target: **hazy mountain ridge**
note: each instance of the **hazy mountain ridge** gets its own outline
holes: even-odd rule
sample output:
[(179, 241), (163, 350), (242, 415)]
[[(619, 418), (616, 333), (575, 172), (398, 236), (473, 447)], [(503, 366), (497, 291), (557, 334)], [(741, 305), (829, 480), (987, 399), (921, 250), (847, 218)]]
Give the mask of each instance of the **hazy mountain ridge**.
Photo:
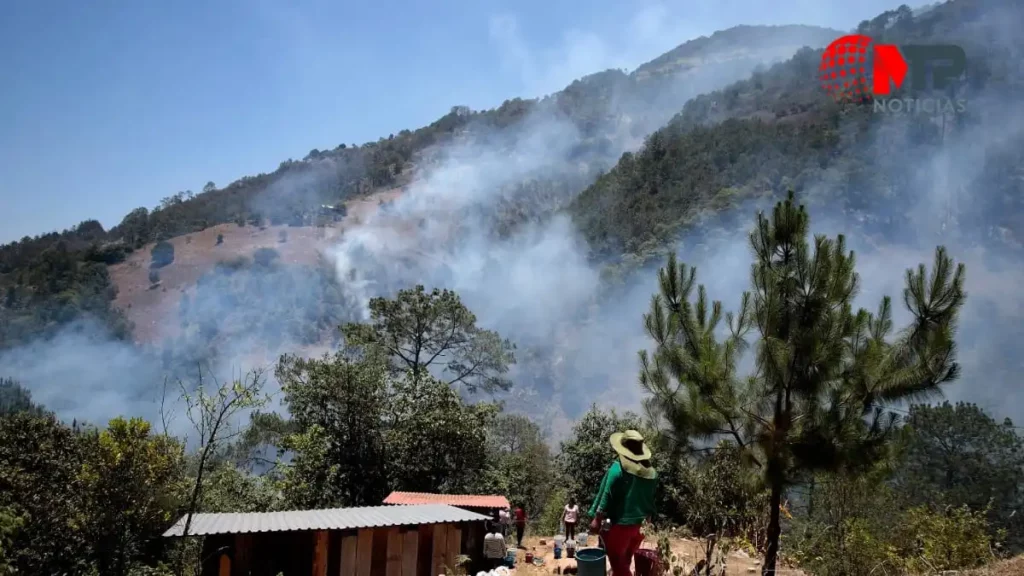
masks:
[[(256, 214), (259, 226), (220, 225), (225, 243), (204, 252), (207, 269), (176, 277), (190, 262), (176, 262), (161, 271), (161, 289), (147, 290), (148, 252), (132, 254), (134, 294), (163, 306), (188, 294), (188, 306), (170, 305), (162, 313), (132, 305), (128, 315), (147, 319), (147, 342), (176, 334), (154, 351), (124, 352), (139, 372), (170, 370), (195, 360), (230, 359), (234, 367), (274, 356), (258, 335), (282, 335), (291, 347), (307, 344), (328, 323), (365, 314), (366, 299), (417, 283), (455, 289), (484, 325), (521, 344), (520, 363), (513, 368), (517, 407), (541, 415), (558, 433), (573, 414), (591, 401), (634, 402), (635, 351), (647, 345), (639, 322), (653, 289), (648, 273), (633, 273), (655, 256), (682, 246), (685, 261), (712, 269), (718, 297), (726, 298), (746, 282), (747, 250), (743, 240), (751, 211), (792, 186), (824, 213), (825, 231), (855, 234), (858, 249), (908, 236), (916, 249), (900, 251), (897, 268), (929, 259), (929, 249), (954, 237), (900, 227), (901, 218), (924, 205), (921, 175), (896, 168), (942, 165), (943, 142), (961, 140), (983, 158), (1003, 158), (999, 167), (1013, 166), (1013, 147), (977, 146), (985, 131), (940, 132), (933, 123), (900, 119), (884, 123), (859, 109), (834, 106), (817, 85), (818, 56), (808, 49), (787, 62), (689, 102), (638, 118), (620, 112), (643, 108), (628, 74), (611, 70), (581, 79), (557, 94), (537, 100), (510, 100), (489, 113), (456, 108), (427, 131), (399, 134), (357, 154), (391, 163), (390, 149), (402, 163), (401, 171), (387, 170), (388, 203), (329, 227), (324, 239), (297, 229), (281, 248), (274, 234), (310, 221), (298, 207), (333, 200), (339, 165), (333, 156), (351, 148), (311, 153), (306, 161), (288, 163), (266, 192), (235, 190), (229, 196), (240, 203), (249, 192), (270, 215)], [(130, 220), (119, 228), (139, 240), (172, 215), (196, 214), (222, 191), (212, 190), (191, 200), (173, 200), (155, 214)], [(295, 274), (264, 273), (264, 267), (242, 266), (227, 279), (217, 260), (251, 256), (250, 249), (277, 247), (283, 256), (276, 265)], [(941, 39), (945, 29), (958, 30), (962, 10), (978, 3), (965, 0), (911, 22), (911, 35), (929, 27)], [(971, 211), (1002, 198), (1014, 206), (1013, 181), (975, 160), (964, 188), (982, 174), (1005, 187), (1005, 193), (962, 205)], [(80, 379), (142, 401), (139, 378), (127, 380), (104, 373)], [(65, 358), (109, 353), (90, 342), (64, 338)], [(976, 222), (965, 228), (925, 210), (922, 218), (971, 235), (988, 234)], [(896, 10), (863, 25), (903, 33)], [(885, 273), (872, 274), (868, 291), (899, 292)], [(659, 113), (674, 121), (643, 143), (646, 128)], [(323, 259), (288, 262), (295, 250), (322, 251)], [(38, 374), (30, 356), (20, 356), (20, 374)], [(978, 94), (1000, 94), (1005, 82), (980, 85)], [(998, 1), (976, 9), (990, 21)], [(253, 318), (270, 319), (251, 331), (246, 324)], [(711, 66), (707, 82), (721, 81), (737, 71), (716, 77)], [(999, 271), (987, 270), (988, 277), (1013, 282)], [(288, 289), (297, 282), (313, 282), (302, 290)], [(189, 240), (182, 235), (171, 242), (180, 247)], [(58, 307), (47, 316), (60, 318), (65, 309)], [(425, 144), (413, 154), (411, 141)], [(911, 153), (890, 153), (903, 145)]]
[[(109, 306), (113, 293), (104, 265), (120, 263), (132, 251), (155, 241), (170, 239), (228, 222), (297, 226), (317, 224), (318, 207), (408, 184), (419, 169), (430, 170), (451, 147), (492, 146), (499, 135), (522, 125), (525, 119), (542, 115), (568, 123), (572, 128), (570, 148), (577, 165), (565, 173), (562, 166), (540, 178), (543, 190), (538, 194), (511, 184), (506, 186), (504, 207), (495, 209), (495, 230), (506, 234), (539, 211), (553, 213), (592, 181), (597, 172), (609, 169), (623, 149), (638, 146), (646, 133), (658, 127), (703, 86), (717, 81), (715, 69), (709, 69), (702, 80), (689, 75), (686, 86), (666, 102), (655, 103), (636, 91), (634, 82), (605, 81), (620, 77), (618, 72), (599, 73), (579, 81), (550, 96), (531, 100), (513, 99), (490, 111), (473, 111), (456, 105), (451, 112), (426, 127), (393, 135), (361, 146), (343, 144), (329, 151), (312, 150), (302, 161), (286, 160), (272, 173), (246, 177), (220, 189), (210, 181), (198, 195), (186, 191), (166, 197), (157, 209), (137, 208), (109, 231), (92, 219), (62, 233), (50, 233), (0, 246), (0, 286), (7, 294), (0, 308), (0, 348), (26, 343), (36, 336), (52, 337), (59, 328), (83, 313), (98, 318), (122, 338), (129, 333), (131, 322), (122, 317), (124, 311)], [(66, 269), (66, 277), (59, 286), (26, 272), (36, 267)], [(62, 298), (57, 295), (84, 284), (88, 292), (106, 295), (99, 299)], [(693, 41), (694, 47), (683, 51), (709, 58), (715, 56), (702, 41)], [(812, 42), (826, 34), (820, 29), (799, 26), (800, 32), (813, 31)], [(768, 36), (792, 43), (799, 38), (774, 32)], [(749, 74), (748, 68), (731, 72), (726, 81)], [(520, 205), (519, 198), (531, 199), (529, 206)], [(220, 248), (230, 256), (231, 245)]]

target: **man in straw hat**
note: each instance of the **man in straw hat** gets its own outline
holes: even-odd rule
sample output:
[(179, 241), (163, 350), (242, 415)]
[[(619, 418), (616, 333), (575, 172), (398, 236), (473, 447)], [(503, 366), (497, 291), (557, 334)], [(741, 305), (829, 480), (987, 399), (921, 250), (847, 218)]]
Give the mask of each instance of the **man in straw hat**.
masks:
[(598, 534), (606, 518), (611, 525), (603, 535), (606, 553), (614, 576), (632, 576), (631, 565), (633, 555), (642, 542), (641, 524), (653, 514), (658, 476), (650, 461), (651, 453), (642, 436), (636, 429), (610, 435), (610, 443), (618, 456), (607, 471), (589, 512), (592, 519), (590, 526), (590, 534)]

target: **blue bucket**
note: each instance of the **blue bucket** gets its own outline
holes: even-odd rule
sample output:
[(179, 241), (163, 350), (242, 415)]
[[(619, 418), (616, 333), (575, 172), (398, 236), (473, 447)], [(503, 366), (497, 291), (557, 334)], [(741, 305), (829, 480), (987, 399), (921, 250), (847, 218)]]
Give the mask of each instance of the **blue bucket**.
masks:
[(606, 554), (604, 549), (600, 548), (584, 548), (576, 551), (576, 557), (578, 572), (578, 576), (606, 576)]

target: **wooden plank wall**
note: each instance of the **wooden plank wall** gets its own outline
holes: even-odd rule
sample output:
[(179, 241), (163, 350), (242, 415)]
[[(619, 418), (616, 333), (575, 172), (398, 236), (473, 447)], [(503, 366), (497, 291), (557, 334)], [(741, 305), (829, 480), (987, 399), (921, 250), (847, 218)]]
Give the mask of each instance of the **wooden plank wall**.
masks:
[(318, 576), (437, 576), (445, 572), (445, 567), (453, 567), (458, 556), (465, 554), (475, 560), (467, 568), (474, 566), (480, 559), (482, 550), (478, 532), (483, 530), (477, 523), (392, 527), (343, 531), (286, 532), (211, 536), (204, 543), (204, 550), (209, 556), (203, 567), (203, 576), (222, 576), (275, 575), (279, 572)]
[[(439, 524), (409, 527), (392, 527), (361, 530), (339, 533), (340, 545), (336, 547), (341, 558), (329, 564), (340, 567), (336, 576), (436, 576), (444, 573), (446, 566), (453, 568), (458, 555), (479, 556), (470, 550), (463, 550), (463, 534), (466, 527), (455, 524)], [(314, 571), (314, 576), (328, 576), (321, 572)]]
[(314, 546), (313, 559), (312, 576), (327, 576), (328, 563), (329, 531), (325, 530), (317, 530), (314, 535)]

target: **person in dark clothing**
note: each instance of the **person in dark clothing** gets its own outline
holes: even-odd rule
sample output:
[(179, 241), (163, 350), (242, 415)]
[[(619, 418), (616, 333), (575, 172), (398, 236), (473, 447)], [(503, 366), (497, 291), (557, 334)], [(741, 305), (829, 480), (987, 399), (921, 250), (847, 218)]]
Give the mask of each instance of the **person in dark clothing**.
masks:
[(515, 508), (514, 517), (516, 527), (517, 545), (519, 548), (523, 548), (522, 542), (527, 520), (525, 511), (521, 505), (520, 505)]

